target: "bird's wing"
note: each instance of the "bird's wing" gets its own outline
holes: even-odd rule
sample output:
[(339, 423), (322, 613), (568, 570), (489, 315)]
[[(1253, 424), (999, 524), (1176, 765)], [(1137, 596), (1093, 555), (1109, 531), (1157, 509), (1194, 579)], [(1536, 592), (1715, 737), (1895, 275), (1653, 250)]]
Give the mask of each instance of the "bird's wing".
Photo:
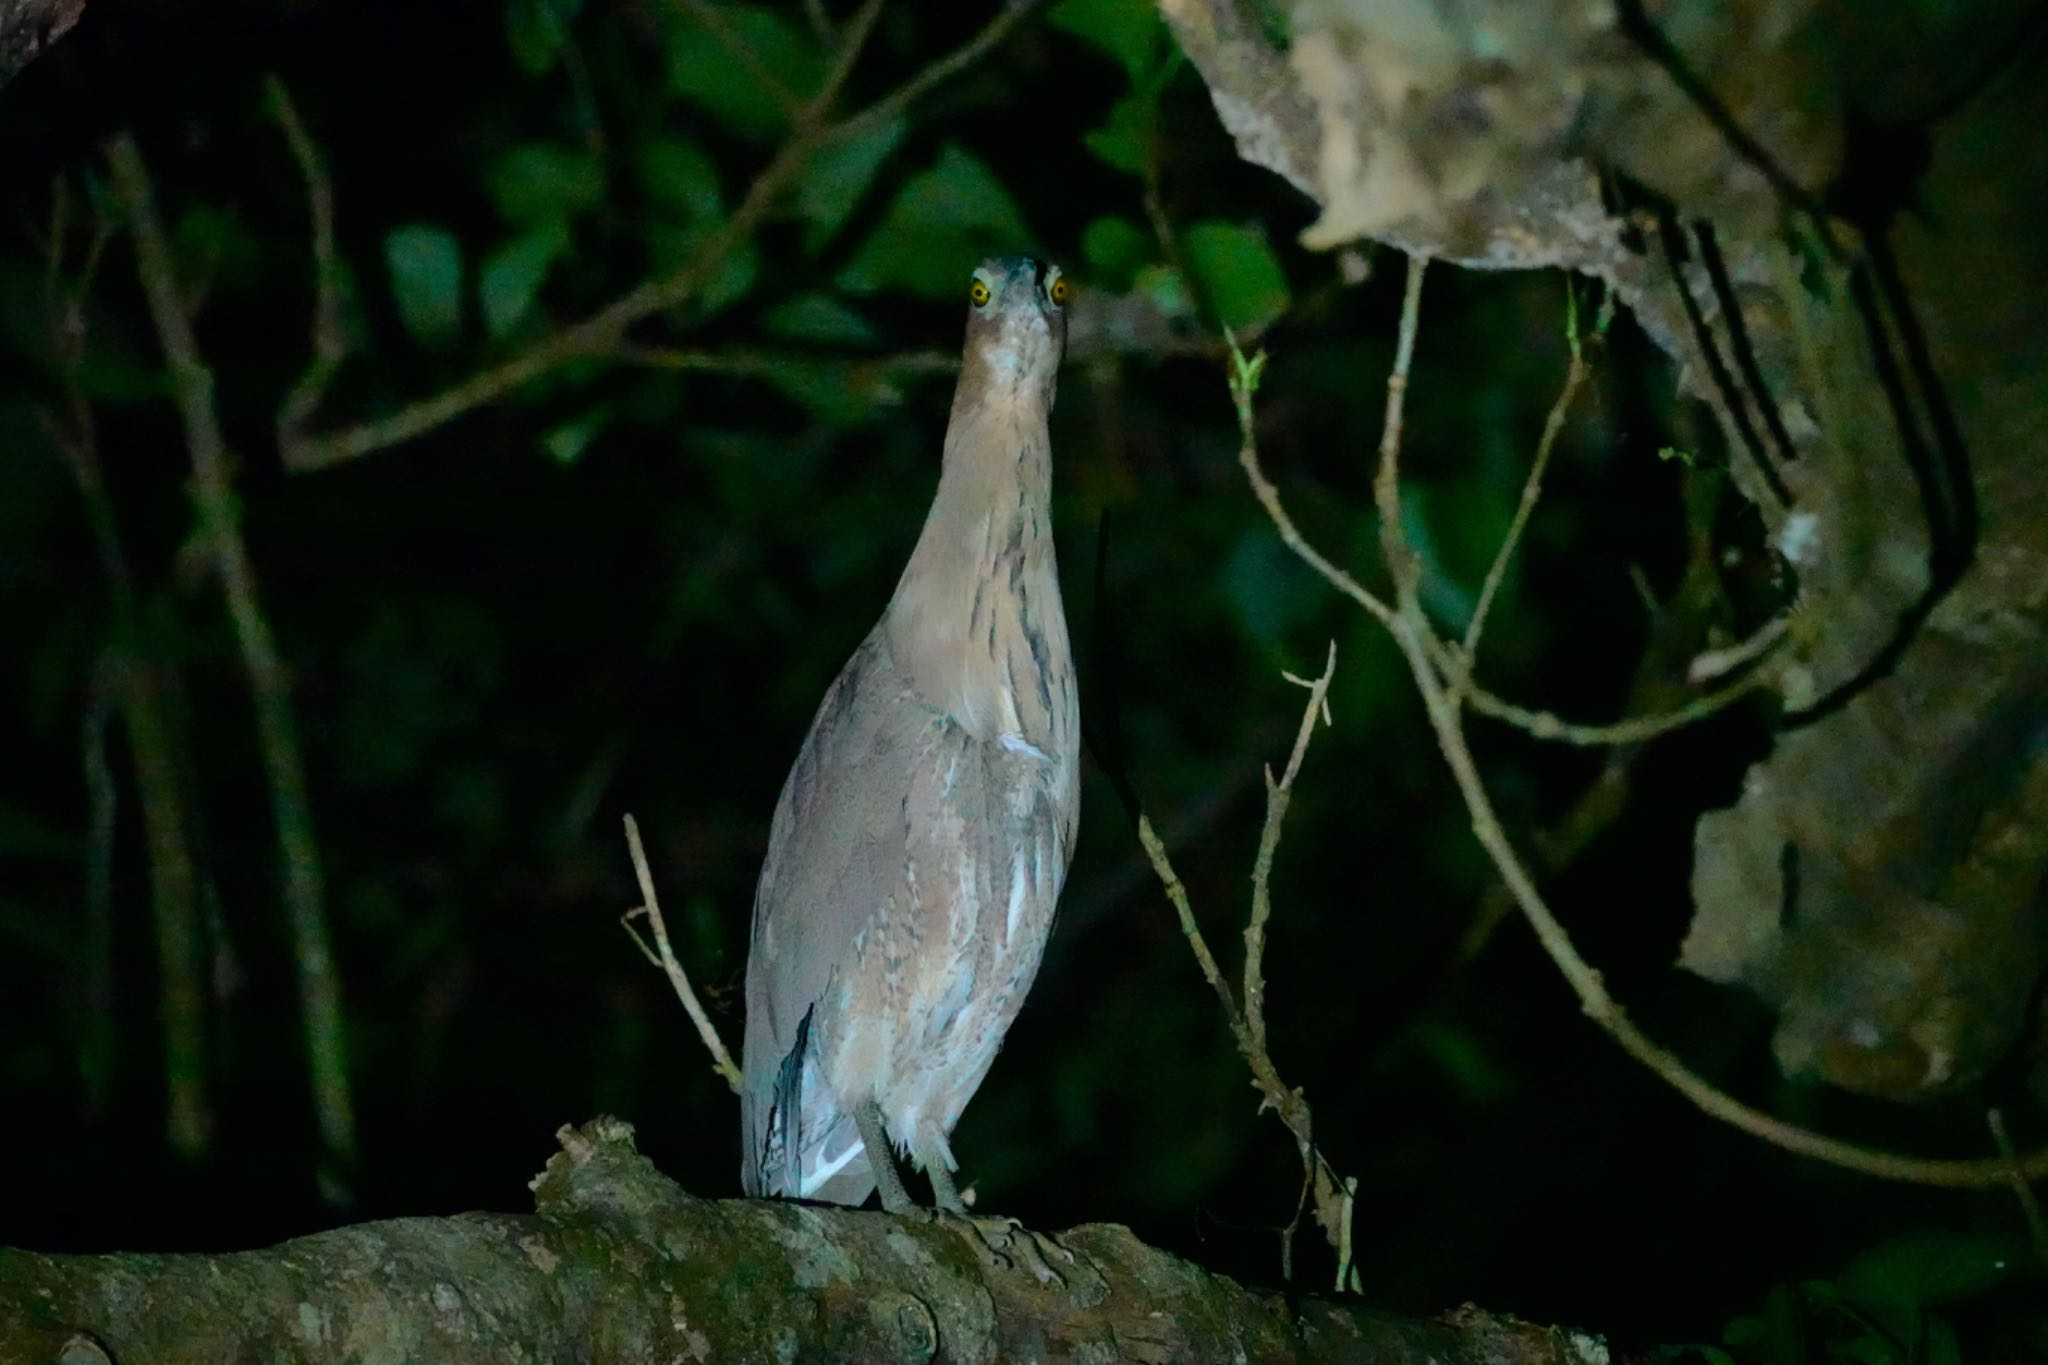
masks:
[[(743, 1096), (745, 1155), (742, 1174), (750, 1192), (792, 1192), (791, 1172), (762, 1170), (764, 1160), (791, 1164), (821, 1137), (816, 1124), (833, 1116), (815, 1112), (796, 1118), (802, 1060), (797, 1047), (836, 967), (851, 956), (855, 938), (887, 897), (901, 895), (905, 865), (904, 802), (912, 764), (919, 762), (933, 731), (950, 723), (918, 700), (878, 629), (857, 649), (826, 693), (778, 800), (756, 899), (748, 967)], [(779, 1137), (770, 1130), (776, 1122), (795, 1125)]]

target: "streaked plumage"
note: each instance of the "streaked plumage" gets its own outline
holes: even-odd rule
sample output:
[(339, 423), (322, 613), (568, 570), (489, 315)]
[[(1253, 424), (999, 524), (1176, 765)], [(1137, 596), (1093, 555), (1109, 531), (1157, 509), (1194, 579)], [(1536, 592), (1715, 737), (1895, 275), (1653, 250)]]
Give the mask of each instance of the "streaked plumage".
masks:
[(962, 369), (946, 435), (939, 486), (923, 530), (886, 611), (828, 690), (780, 796), (756, 899), (748, 973), (743, 1075), (743, 1182), (747, 1191), (860, 1204), (881, 1180), (885, 1203), (901, 1203), (893, 1169), (879, 1176), (857, 1118), (870, 1101), (888, 1140), (930, 1174), (939, 1203), (958, 1208), (947, 1137), (984, 1077), (1035, 976), (1069, 861), (1078, 807), (1078, 706), (1051, 539), (1048, 416), (1066, 333), (1058, 268), (1018, 256), (985, 262), (975, 273)]

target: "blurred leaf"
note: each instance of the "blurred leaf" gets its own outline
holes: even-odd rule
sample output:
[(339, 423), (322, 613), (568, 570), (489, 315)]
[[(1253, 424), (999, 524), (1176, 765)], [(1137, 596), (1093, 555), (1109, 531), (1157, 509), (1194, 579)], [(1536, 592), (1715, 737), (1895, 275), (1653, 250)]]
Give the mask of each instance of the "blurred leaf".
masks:
[[(788, 124), (788, 99), (802, 100), (816, 88), (823, 65), (809, 38), (779, 10), (757, 5), (717, 4), (716, 13), (725, 33), (715, 32), (693, 14), (671, 5), (668, 84), (671, 91), (689, 99), (741, 133), (762, 137), (778, 132)], [(733, 49), (734, 42), (745, 49), (755, 60), (743, 60)], [(772, 86), (762, 77), (762, 70), (776, 83)]]
[(12, 857), (39, 857), (71, 859), (81, 856), (81, 843), (76, 833), (51, 824), (35, 813), (16, 806), (0, 804), (0, 853)]
[(590, 442), (610, 421), (611, 413), (608, 407), (599, 407), (549, 431), (541, 438), (542, 447), (558, 465), (570, 465), (579, 460)]
[(1222, 593), (1239, 624), (1250, 638), (1270, 648), (1280, 646), (1289, 630), (1315, 612), (1318, 599), (1313, 576), (1266, 525), (1256, 523), (1247, 527), (1239, 536), (1220, 572)]
[(1516, 1078), (1488, 1055), (1485, 1046), (1473, 1033), (1452, 1023), (1424, 1020), (1416, 1026), (1415, 1042), (1426, 1056), (1439, 1068), (1461, 1099), (1476, 1106), (1495, 1102), (1515, 1092), (1517, 1088)]
[(1082, 236), (1082, 251), (1098, 286), (1115, 289), (1127, 288), (1140, 267), (1146, 263), (1151, 251), (1151, 239), (1136, 225), (1125, 218), (1106, 216), (1096, 218), (1089, 223)]
[(708, 155), (694, 142), (675, 136), (661, 136), (642, 141), (636, 150), (636, 167), (643, 193), (658, 204), (676, 211), (685, 223), (695, 225), (718, 218), (724, 212), (724, 200), (716, 167)]
[(808, 224), (804, 237), (805, 253), (816, 253), (836, 235), (861, 200), (881, 165), (900, 142), (905, 126), (900, 116), (883, 121), (853, 137), (836, 140), (813, 155), (798, 187), (796, 206)]
[(542, 75), (553, 68), (567, 42), (570, 26), (582, 6), (582, 0), (508, 0), (505, 16), (507, 43), (517, 64), (530, 75)]
[(1790, 1286), (1777, 1285), (1767, 1295), (1763, 1320), (1763, 1357), (1768, 1365), (1804, 1365), (1807, 1355), (1804, 1317), (1797, 1295)]
[(1132, 280), (1133, 290), (1150, 298), (1161, 314), (1170, 319), (1182, 319), (1193, 317), (1194, 306), (1184, 278), (1172, 267), (1161, 264), (1152, 264), (1140, 268)]
[(1903, 1340), (1917, 1338), (1920, 1310), (1980, 1294), (2018, 1278), (2031, 1265), (2024, 1248), (2005, 1239), (1931, 1228), (1894, 1237), (1856, 1256), (1835, 1280), (1843, 1298), (1891, 1329), (1897, 1323)]
[(1046, 22), (1075, 35), (1122, 64), (1135, 83), (1167, 50), (1165, 28), (1154, 0), (1063, 0), (1047, 11)]
[(954, 143), (946, 145), (933, 166), (904, 185), (877, 228), (839, 277), (841, 287), (857, 293), (897, 288), (932, 299), (952, 299), (960, 293), (975, 264), (985, 256), (1018, 250), (1030, 238), (1013, 200), (986, 164)]
[[(753, 242), (742, 242), (725, 253), (687, 304), (699, 319), (721, 311), (742, 297), (751, 289), (759, 270), (759, 250)], [(650, 250), (657, 270), (668, 271), (681, 265), (697, 251), (712, 229), (656, 226), (649, 234)]]
[(844, 303), (823, 294), (805, 294), (775, 305), (762, 316), (762, 327), (770, 334), (795, 340), (856, 345), (871, 345), (879, 339), (876, 331), (859, 313)]
[(727, 252), (706, 279), (694, 302), (698, 317), (706, 316), (722, 310), (746, 295), (758, 275), (760, 259), (758, 249), (753, 242), (746, 242)]
[(219, 206), (195, 202), (182, 212), (171, 232), (171, 246), (184, 286), (206, 290), (219, 285), (232, 290), (249, 290), (262, 280), (263, 241), (238, 212)]
[(1749, 1352), (1759, 1349), (1765, 1340), (1766, 1330), (1762, 1317), (1745, 1315), (1730, 1320), (1723, 1332), (1723, 1343), (1738, 1350)]
[(1904, 1359), (1899, 1349), (1883, 1337), (1870, 1333), (1865, 1333), (1843, 1340), (1832, 1340), (1827, 1343), (1828, 1354), (1833, 1359), (1857, 1362), (1857, 1365), (1904, 1365)]
[(1083, 135), (1083, 141), (1089, 150), (1108, 165), (1131, 174), (1142, 174), (1147, 158), (1147, 143), (1151, 136), (1156, 113), (1154, 96), (1147, 90), (1131, 90), (1113, 104), (1104, 125)]
[(462, 315), (463, 264), (461, 247), (455, 235), (444, 228), (427, 224), (411, 224), (394, 229), (386, 238), (385, 254), (398, 311), (407, 329), (422, 343), (439, 346), (452, 341), (460, 331)]
[(1924, 1351), (1921, 1358), (1925, 1365), (1963, 1365), (1964, 1357), (1955, 1330), (1944, 1318), (1931, 1317), (1927, 1320)]
[(569, 233), (559, 220), (543, 222), (529, 231), (500, 245), (484, 259), (480, 269), (479, 286), (481, 306), (487, 333), (494, 339), (502, 337), (527, 315), (552, 266), (569, 244)]
[(519, 144), (495, 159), (486, 176), (487, 185), (501, 215), (510, 223), (521, 225), (546, 220), (560, 221), (598, 206), (604, 199), (605, 179), (603, 164), (594, 153), (543, 142)]
[(1182, 234), (1182, 249), (1188, 268), (1202, 285), (1222, 324), (1241, 331), (1270, 322), (1286, 311), (1290, 298), (1285, 276), (1262, 227), (1210, 221), (1196, 224)]

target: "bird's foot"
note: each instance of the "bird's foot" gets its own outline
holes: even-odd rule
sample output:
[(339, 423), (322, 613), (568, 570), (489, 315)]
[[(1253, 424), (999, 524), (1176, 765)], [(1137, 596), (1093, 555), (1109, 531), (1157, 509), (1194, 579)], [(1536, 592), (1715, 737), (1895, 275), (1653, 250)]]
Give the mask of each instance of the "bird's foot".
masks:
[(1040, 1284), (1055, 1284), (1063, 1289), (1067, 1287), (1067, 1279), (1054, 1264), (1055, 1257), (1069, 1265), (1074, 1263), (1074, 1255), (1050, 1236), (1033, 1231), (1014, 1218), (998, 1215), (980, 1215), (939, 1210), (939, 1216), (964, 1223), (991, 1259), (1006, 1270), (1027, 1269)]

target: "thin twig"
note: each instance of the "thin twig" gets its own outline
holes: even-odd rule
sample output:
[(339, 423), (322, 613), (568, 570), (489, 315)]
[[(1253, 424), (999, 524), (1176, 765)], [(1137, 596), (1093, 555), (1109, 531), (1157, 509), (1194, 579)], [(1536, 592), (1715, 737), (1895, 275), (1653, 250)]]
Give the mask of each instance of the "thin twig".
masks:
[(1986, 1121), (1995, 1145), (2008, 1170), (2010, 1184), (2021, 1209), (2036, 1256), (2043, 1268), (2048, 1268), (2048, 1223), (2010, 1137), (2002, 1108), (1993, 1106), (1987, 1110)]
[(286, 674), (262, 607), (254, 570), (241, 534), (227, 450), (213, 401), (214, 377), (202, 359), (178, 292), (176, 271), (158, 215), (145, 166), (132, 136), (123, 132), (106, 145), (116, 195), (123, 206), (134, 241), (141, 284), (166, 359), (194, 473), (192, 488), (201, 536), (222, 589), (252, 691), (260, 748), (268, 775), (284, 877), (283, 897), (296, 960), (313, 1102), (328, 1168), (320, 1173), (324, 1193), (336, 1203), (348, 1200), (346, 1180), (355, 1163), (355, 1133), (339, 982), (331, 950), (318, 847), (315, 837), (302, 755)]
[(1230, 350), (1230, 387), (1237, 414), (1241, 437), (1239, 457), (1254, 493), (1278, 531), (1284, 544), (1321, 576), (1383, 624), (1390, 627), (1395, 617), (1391, 606), (1315, 549), (1299, 530), (1261, 466), (1255, 428), (1253, 399), (1265, 359), (1264, 352), (1247, 359), (1238, 347), (1234, 336), (1226, 334)]
[[(714, 1071), (726, 1081), (735, 1094), (740, 1092), (743, 1077), (699, 1000), (683, 966), (674, 954), (636, 822), (630, 814), (624, 817), (625, 832), (643, 903), (621, 919), (624, 926), (649, 961), (664, 971), (712, 1058)], [(656, 945), (651, 949), (638, 935), (630, 921), (643, 912), (648, 919)]]
[[(1766, 680), (1753, 672), (1669, 710), (1606, 723), (1569, 722), (1549, 712), (1512, 703), (1466, 679), (1460, 690), (1461, 699), (1475, 712), (1513, 726), (1538, 739), (1589, 747), (1636, 744), (1692, 725), (1760, 689)], [(1457, 666), (1450, 662), (1450, 646), (1433, 636), (1424, 643), (1435, 671), (1450, 677)]]
[(1399, 471), (1405, 398), (1419, 318), (1420, 294), (1429, 258), (1413, 253), (1408, 258), (1395, 358), (1386, 382), (1387, 396), (1373, 492), (1379, 514), (1382, 555), (1393, 579), (1399, 616), (1405, 618), (1419, 610), (1420, 562), (1407, 542), (1399, 494)]
[(1487, 616), (1541, 493), (1543, 477), (1572, 404), (1590, 374), (1576, 335), (1573, 336), (1567, 377), (1546, 418), (1531, 467), (1525, 479), (1514, 514), (1486, 574), (1460, 649), (1460, 691), (1473, 666)]
[(1273, 779), (1270, 768), (1266, 769), (1267, 810), (1252, 874), (1252, 906), (1245, 933), (1246, 953), (1241, 996), (1248, 1029), (1256, 1045), (1264, 1049), (1266, 1042), (1264, 954), (1267, 925), (1271, 914), (1270, 877), (1292, 791), (1318, 718), (1328, 724), (1327, 693), (1334, 675), (1336, 647), (1334, 640), (1330, 641), (1324, 673), (1307, 683), (1310, 693), (1289, 759), (1278, 782)]
[(883, 0), (868, 0), (848, 23), (837, 56), (820, 89), (794, 123), (790, 136), (755, 178), (732, 215), (702, 241), (690, 257), (666, 275), (644, 281), (587, 318), (557, 332), (528, 351), (482, 371), (444, 391), (375, 420), (323, 434), (302, 436), (281, 447), (285, 465), (297, 473), (327, 467), (414, 439), (575, 360), (611, 352), (634, 324), (693, 299), (720, 264), (752, 235), (818, 149), (896, 117), (916, 99), (992, 51), (1035, 8), (1038, 0), (1007, 6), (972, 39), (919, 71), (901, 86), (858, 113), (832, 125), (824, 123), (879, 15)]
[(281, 80), (274, 75), (265, 80), (269, 107), (288, 143), (305, 182), (311, 232), (314, 298), (311, 327), (311, 360), (278, 409), (276, 424), (280, 448), (291, 445), (315, 412), (346, 353), (346, 337), (341, 317), (342, 270), (336, 240), (334, 192), (324, 162)]
[[(1270, 914), (1267, 885), (1291, 786), (1298, 772), (1317, 718), (1327, 718), (1327, 690), (1334, 673), (1334, 642), (1323, 675), (1312, 682), (1296, 743), (1282, 777), (1276, 784), (1268, 775), (1268, 813), (1254, 876), (1253, 925), (1246, 930), (1245, 1000), (1235, 997), (1193, 914), (1190, 898), (1148, 816), (1140, 809), (1137, 818), (1139, 840), (1173, 908), (1203, 976), (1217, 996), (1234, 1041), (1262, 1097), (1262, 1108), (1271, 1107), (1292, 1135), (1315, 1200), (1317, 1222), (1339, 1260), (1338, 1288), (1343, 1289), (1350, 1269), (1347, 1254), (1350, 1214), (1345, 1182), (1314, 1141), (1312, 1110), (1302, 1092), (1286, 1085), (1267, 1049), (1263, 1010), (1265, 989), (1262, 970), (1265, 923)], [(1291, 1273), (1291, 1229), (1283, 1239), (1283, 1256)]]
[(649, 368), (770, 379), (816, 370), (836, 370), (855, 374), (902, 375), (952, 374), (961, 368), (957, 353), (911, 351), (888, 354), (843, 354), (749, 347), (698, 349), (621, 344), (611, 354), (620, 361)]
[[(1788, 1151), (1871, 1176), (1951, 1188), (1974, 1188), (2048, 1176), (2048, 1149), (2008, 1158), (1942, 1159), (1915, 1157), (1845, 1142), (1781, 1120), (1729, 1096), (1641, 1032), (1608, 993), (1600, 973), (1583, 959), (1504, 832), (1463, 734), (1460, 708), (1441, 672), (1447, 647), (1433, 632), (1419, 602), (1419, 569), (1408, 550), (1398, 520), (1399, 401), (1406, 389), (1406, 372), (1419, 312), (1419, 270), (1412, 262), (1395, 366), (1400, 382), (1390, 376), (1388, 409), (1374, 489), (1383, 525), (1383, 551), (1395, 580), (1398, 605), (1391, 618), (1375, 610), (1401, 650), (1423, 699), (1427, 716), (1471, 818), (1474, 833), (1586, 1013), (1630, 1055), (1708, 1115)], [(1356, 601), (1364, 590), (1319, 555), (1301, 554), (1304, 562)], [(1262, 490), (1256, 477), (1253, 488), (1270, 513), (1279, 500)], [(1248, 472), (1258, 470), (1256, 452), (1240, 455)], [(1239, 366), (1232, 374), (1232, 393), (1240, 391)], [(1247, 443), (1254, 424), (1240, 416)], [(1282, 519), (1273, 520), (1293, 546)]]

